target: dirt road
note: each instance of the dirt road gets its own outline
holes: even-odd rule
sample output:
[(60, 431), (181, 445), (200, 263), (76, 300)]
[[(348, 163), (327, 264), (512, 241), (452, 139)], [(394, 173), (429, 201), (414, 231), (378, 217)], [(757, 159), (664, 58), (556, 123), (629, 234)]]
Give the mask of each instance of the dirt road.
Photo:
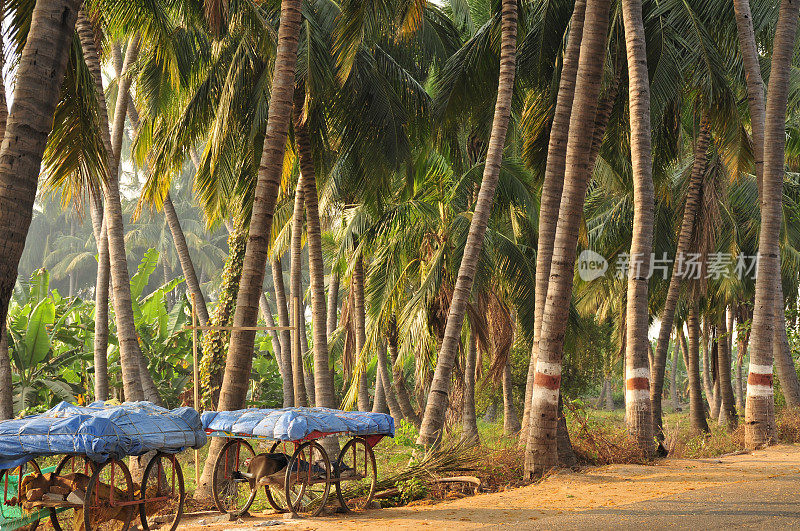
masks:
[[(800, 446), (782, 445), (748, 454), (701, 460), (664, 460), (655, 466), (615, 465), (595, 468), (580, 472), (561, 471), (538, 484), (498, 493), (479, 495), (436, 505), (374, 510), (355, 516), (340, 515), (308, 520), (284, 520), (278, 515), (261, 518), (247, 518), (241, 525), (230, 522), (199, 526), (196, 518), (187, 518), (180, 529), (212, 531), (240, 528), (285, 530), (384, 529), (395, 531), (415, 529), (608, 529), (680, 529), (745, 527), (755, 529), (800, 528)], [(281, 524), (265, 528), (253, 526), (260, 520), (280, 520)]]

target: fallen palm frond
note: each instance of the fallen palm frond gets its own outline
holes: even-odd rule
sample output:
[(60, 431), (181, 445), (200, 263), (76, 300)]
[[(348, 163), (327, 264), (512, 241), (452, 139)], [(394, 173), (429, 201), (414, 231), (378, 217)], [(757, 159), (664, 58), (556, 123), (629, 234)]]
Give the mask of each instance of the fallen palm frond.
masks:
[[(398, 484), (414, 479), (424, 484), (431, 485), (440, 480), (441, 476), (449, 473), (470, 471), (474, 469), (474, 464), (480, 458), (479, 447), (459, 441), (451, 445), (441, 445), (427, 450), (417, 458), (413, 458), (406, 468), (393, 475), (378, 480), (376, 487), (376, 494), (392, 489), (396, 489)], [(379, 497), (393, 496), (388, 493)], [(344, 495), (347, 497), (347, 490)]]

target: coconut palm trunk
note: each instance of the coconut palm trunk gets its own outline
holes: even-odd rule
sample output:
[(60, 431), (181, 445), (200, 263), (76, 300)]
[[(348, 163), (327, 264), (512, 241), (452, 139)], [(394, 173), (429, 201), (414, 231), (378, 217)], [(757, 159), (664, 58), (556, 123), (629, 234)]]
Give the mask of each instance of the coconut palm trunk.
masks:
[(303, 220), (303, 187), (304, 175), (301, 171), (296, 185), (292, 223), (292, 231), (290, 247), (291, 264), (290, 269), (290, 295), (291, 321), (294, 328), (291, 332), (291, 349), (294, 403), (294, 407), (305, 407), (309, 405), (304, 378), (302, 343), (302, 332), (300, 328), (301, 314), (304, 310), (301, 276), (302, 270), (302, 242)]
[(42, 158), (47, 138), (50, 132), (70, 49), (70, 43), (80, 3), (76, 0), (39, 0), (34, 5), (29, 33), (19, 61), (12, 108), (7, 120), (6, 133), (0, 149), (0, 232), (3, 236), (0, 240), (0, 328), (5, 328), (9, 302), (17, 276), (17, 269), (24, 247), (32, 216)]
[(670, 378), (670, 397), (673, 409), (673, 410), (679, 407), (680, 401), (677, 386), (677, 376), (679, 365), (679, 356), (680, 346), (677, 328), (676, 330), (675, 340), (672, 347), (672, 362)]
[(279, 257), (271, 262), (271, 267), (275, 292), (278, 318), (280, 327), (284, 328), (280, 334), (281, 349), (282, 361), (284, 369), (283, 380), (283, 407), (294, 407), (294, 390), (292, 360), (291, 349), (291, 332), (287, 329), (290, 325), (283, 272), (281, 260)]
[(471, 221), (466, 243), (448, 314), (445, 330), (418, 439), (418, 444), (431, 445), (439, 439), (444, 423), (448, 403), (449, 389), (452, 370), (458, 350), (464, 316), (469, 298), (492, 206), (501, 164), (510, 115), (516, 65), (517, 17), (517, 0), (501, 0), (501, 48), (497, 98), (482, 182)]
[(795, 41), (800, 3), (795, 0), (782, 0), (775, 33), (766, 106), (764, 140), (764, 164), (761, 200), (761, 213), (756, 288), (752, 330), (752, 342), (745, 413), (745, 443), (748, 448), (757, 448), (774, 441), (775, 433), (774, 402), (772, 380), (773, 346), (775, 339), (775, 328), (778, 322), (775, 284), (780, 278), (780, 248), (779, 243), (782, 214), (785, 144), (785, 124), (793, 47)]
[[(366, 357), (367, 353), (363, 352), (366, 341), (366, 325), (365, 321), (366, 317), (364, 287), (365, 278), (363, 258), (360, 254), (356, 260), (351, 278), (351, 285), (350, 287), (353, 291), (353, 302), (356, 343), (356, 355), (359, 359), (363, 356)], [(357, 401), (357, 406), (359, 411), (370, 411), (370, 406), (369, 387), (367, 379), (366, 370), (359, 377)]]
[[(789, 344), (786, 329), (783, 305), (781, 301), (776, 309), (776, 328), (773, 348), (776, 372), (780, 383), (782, 393), (787, 407), (792, 408), (796, 408), (800, 407), (800, 382), (798, 379), (791, 348)], [(775, 294), (781, 297), (778, 300), (783, 301), (780, 291)]]
[(378, 347), (377, 360), (377, 364), (378, 372), (383, 389), (384, 394), (389, 413), (394, 418), (397, 423), (404, 418), (391, 382), (389, 369), (387, 359), (387, 346), (385, 341), (381, 341)]
[(302, 92), (298, 92), (301, 97), (295, 96), (295, 111), (294, 130), (299, 158), (300, 170), (303, 175), (303, 199), (305, 204), (309, 263), (309, 275), (312, 309), (312, 318), (314, 353), (314, 384), (315, 406), (335, 408), (334, 384), (330, 368), (328, 345), (328, 329), (324, 277), (324, 264), (322, 250), (321, 228), (315, 170), (310, 140), (305, 119), (302, 114)]
[(502, 382), (503, 401), (504, 413), (504, 433), (509, 436), (517, 435), (521, 428), (519, 420), (514, 406), (512, 378), (510, 363), (507, 362), (503, 371)]
[[(398, 362), (398, 343), (396, 319), (394, 316), (389, 321), (387, 333), (387, 345), (392, 365), (392, 383), (404, 418), (413, 424), (415, 427), (419, 427), (420, 423), (419, 417), (411, 402), (410, 395), (406, 387), (402, 367)], [(473, 378), (473, 395), (474, 393), (474, 376)]]
[(469, 340), (465, 359), (464, 374), (464, 404), (462, 414), (462, 439), (471, 444), (478, 444), (480, 440), (478, 431), (475, 404), (475, 371), (477, 359), (477, 340), (475, 334), (471, 333)]
[(209, 317), (205, 299), (201, 290), (195, 268), (190, 255), (188, 246), (177, 214), (169, 193), (165, 196), (163, 207), (165, 216), (174, 244), (185, 280), (190, 294), (194, 296), (194, 302), (197, 314), (200, 324), (204, 326), (208, 323)]
[[(281, 352), (280, 336), (278, 330), (270, 330), (269, 333), (271, 339), (274, 355), (282, 378), (285, 378), (284, 373), (283, 359)], [(261, 315), (264, 320), (267, 327), (275, 328), (276, 326), (273, 314), (266, 296), (263, 292), (261, 295), (259, 308)]]
[(589, 0), (587, 4), (572, 111), (569, 124), (564, 185), (554, 242), (546, 302), (542, 316), (542, 325), (533, 391), (529, 427), (530, 431), (525, 456), (525, 477), (539, 476), (559, 464), (556, 439), (564, 337), (568, 310), (571, 298), (578, 232), (587, 187), (591, 172), (588, 164), (599, 96), (604, 63), (610, 2), (606, 0)]
[(563, 186), (566, 150), (571, 110), (573, 102), (580, 47), (583, 30), (586, 0), (576, 0), (574, 5), (567, 44), (565, 49), (554, 114), (549, 137), (547, 158), (540, 202), (537, 246), (534, 321), (534, 336), (528, 370), (520, 442), (524, 446), (527, 442), (528, 425), (541, 326), (541, 321), (547, 294), (547, 290), (556, 224)]
[(338, 302), (340, 282), (340, 278), (338, 272), (332, 272), (330, 278), (328, 291), (327, 312), (327, 332), (329, 341), (338, 325)]
[(132, 80), (129, 72), (138, 55), (139, 45), (139, 36), (133, 36), (129, 41), (118, 86), (118, 92), (111, 135), (112, 152), (110, 156), (109, 175), (103, 187), (106, 226), (108, 238), (112, 285), (112, 299), (116, 321), (124, 388), (126, 400), (144, 400), (142, 381), (147, 375), (140, 373), (140, 361), (142, 357), (134, 322), (130, 289), (130, 280), (125, 249), (123, 221), (118, 176), (125, 119), (127, 115), (130, 85)]
[(709, 432), (709, 428), (707, 424), (704, 403), (702, 397), (702, 391), (699, 367), (699, 350), (700, 332), (699, 311), (697, 302), (693, 301), (690, 307), (687, 321), (688, 329), (688, 359), (687, 370), (689, 382), (690, 421), (692, 427), (696, 432), (703, 433)]
[(0, 327), (0, 420), (5, 420), (13, 418), (13, 390), (12, 372), (9, 354), (9, 346), (6, 334), (7, 334), (5, 327)]
[(672, 274), (669, 282), (665, 304), (660, 316), (660, 325), (654, 360), (652, 385), (650, 394), (654, 432), (659, 441), (663, 441), (663, 426), (662, 395), (667, 352), (670, 333), (672, 329), (682, 281), (685, 274), (683, 263), (689, 249), (700, 202), (700, 193), (708, 159), (708, 149), (711, 136), (711, 124), (705, 110), (701, 117), (698, 135), (695, 141), (694, 160), (688, 184)]
[[(634, 216), (627, 290), (626, 407), (627, 429), (645, 456), (651, 455), (654, 449), (650, 391), (650, 369), (649, 356), (651, 347), (648, 336), (649, 322), (648, 299), (648, 286), (650, 275), (650, 257), (652, 250), (654, 207), (654, 189), (652, 175), (652, 168), (649, 83), (641, 0), (622, 0), (629, 79), (629, 110), (631, 126), (631, 150), (634, 190)], [(666, 330), (673, 329), (671, 322)]]
[[(298, 0), (282, 0), (277, 47), (271, 91), (265, 141), (256, 186), (248, 239), (233, 326), (242, 327), (252, 327), (257, 323), (258, 305), (268, 257), (267, 253), (274, 211), (280, 180), (293, 104), (293, 96), (301, 18), (300, 10), (302, 2)], [(251, 330), (234, 330), (231, 335), (230, 345), (219, 403), (219, 410), (240, 409), (244, 404), (248, 387), (254, 349), (255, 332)], [(224, 443), (223, 439), (214, 439), (209, 450), (202, 477), (195, 494), (195, 498), (207, 498), (210, 493), (210, 482), (215, 461)]]
[(731, 376), (731, 354), (729, 348), (729, 340), (726, 318), (723, 313), (719, 326), (719, 336), (717, 353), (718, 355), (718, 379), (720, 387), (720, 411), (718, 417), (718, 423), (721, 425), (727, 425), (728, 429), (732, 431), (738, 425), (738, 420)]
[(375, 381), (374, 397), (371, 411), (375, 413), (387, 413), (389, 412), (383, 383), (381, 379), (381, 375), (380, 368), (377, 366)]

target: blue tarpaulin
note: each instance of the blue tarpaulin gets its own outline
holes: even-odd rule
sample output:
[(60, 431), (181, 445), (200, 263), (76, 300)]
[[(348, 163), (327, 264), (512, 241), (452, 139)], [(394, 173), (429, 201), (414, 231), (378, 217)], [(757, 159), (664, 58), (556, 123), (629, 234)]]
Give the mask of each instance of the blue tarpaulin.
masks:
[(257, 437), (285, 441), (298, 441), (323, 434), (352, 435), (362, 436), (371, 435), (381, 435), (394, 436), (394, 419), (389, 415), (381, 413), (346, 411), (324, 408), (284, 408), (282, 409), (248, 409), (216, 412), (208, 411), (202, 414), (202, 422), (204, 429), (212, 435), (233, 435)]
[(198, 448), (204, 446), (207, 439), (202, 427), (199, 413), (191, 408), (185, 407), (169, 410), (157, 406), (149, 402), (127, 402), (121, 405), (107, 405), (99, 401), (83, 407), (63, 402), (47, 412), (18, 419), (0, 422), (0, 469), (11, 468), (39, 456), (63, 454), (82, 454), (97, 462), (105, 462), (111, 458), (140, 455), (152, 450), (176, 453), (188, 447)]

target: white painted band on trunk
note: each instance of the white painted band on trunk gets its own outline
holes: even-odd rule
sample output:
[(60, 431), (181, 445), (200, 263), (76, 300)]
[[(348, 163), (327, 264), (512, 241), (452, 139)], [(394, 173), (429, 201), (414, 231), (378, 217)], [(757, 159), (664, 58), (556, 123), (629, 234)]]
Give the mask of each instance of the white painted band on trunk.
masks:
[(626, 379), (639, 378), (647, 378), (649, 381), (650, 375), (650, 370), (647, 368), (638, 368), (634, 369), (630, 369), (626, 371)]
[(643, 389), (630, 389), (626, 391), (626, 401), (630, 403), (639, 401), (644, 400), (649, 400), (650, 396), (649, 390)]
[(773, 374), (773, 369), (772, 365), (757, 365), (750, 362), (749, 369), (749, 373), (763, 374), (767, 374), (769, 375)]
[(747, 396), (762, 397), (766, 397), (773, 396), (774, 391), (772, 386), (767, 385), (749, 384), (748, 382), (747, 389)]
[(559, 392), (560, 391), (548, 389), (537, 385), (535, 385), (533, 389), (533, 402), (542, 401), (546, 403), (553, 404), (558, 404)]
[(540, 360), (537, 360), (536, 367), (536, 371), (542, 374), (550, 376), (560, 376), (562, 369), (562, 365), (557, 363), (553, 363)]

